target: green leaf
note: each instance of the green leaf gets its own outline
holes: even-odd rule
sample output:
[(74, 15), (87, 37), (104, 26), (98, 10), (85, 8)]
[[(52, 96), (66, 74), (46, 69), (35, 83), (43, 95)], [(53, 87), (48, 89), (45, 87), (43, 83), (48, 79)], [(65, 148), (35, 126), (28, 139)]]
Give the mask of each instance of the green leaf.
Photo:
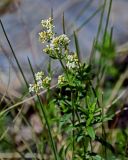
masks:
[(59, 152), (59, 156), (60, 158), (64, 157), (64, 152), (65, 150), (64, 145), (63, 145), (60, 150)]
[(94, 115), (93, 114), (89, 114), (89, 118), (87, 120), (86, 125), (89, 126), (93, 120), (94, 118), (93, 119)]
[(96, 105), (97, 102), (94, 102), (90, 107), (89, 109), (90, 113), (94, 113)]
[(95, 140), (95, 132), (93, 128), (94, 127), (88, 126), (87, 128), (87, 132), (89, 136), (90, 136), (92, 140)]
[(77, 142), (79, 142), (83, 139), (83, 135), (81, 135), (77, 137)]
[(94, 160), (103, 160), (101, 156), (97, 155), (94, 157)]

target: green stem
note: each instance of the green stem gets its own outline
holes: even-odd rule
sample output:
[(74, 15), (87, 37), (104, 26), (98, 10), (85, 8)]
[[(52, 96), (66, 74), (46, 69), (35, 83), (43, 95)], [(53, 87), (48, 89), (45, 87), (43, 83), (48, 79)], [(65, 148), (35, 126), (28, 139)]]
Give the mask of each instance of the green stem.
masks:
[[(86, 143), (85, 145), (86, 139), (86, 134), (83, 139), (82, 143), (84, 150), (84, 159), (86, 155)], [(77, 118), (80, 125), (81, 122), (80, 118), (81, 118), (78, 112), (78, 110), (75, 110), (76, 115), (76, 119)], [(76, 101), (77, 102), (79, 102), (80, 101), (79, 96), (77, 96)], [(81, 124), (80, 126), (81, 132), (83, 130)], [(79, 95), (79, 90), (78, 93)]]
[(93, 154), (93, 148), (92, 143), (92, 139), (90, 137), (90, 143), (91, 151)]
[(72, 119), (73, 129), (72, 136), (73, 136), (72, 149), (73, 153), (72, 154), (72, 159), (74, 159), (75, 143), (75, 135), (74, 131), (75, 123), (75, 110), (74, 105), (74, 101), (73, 97), (74, 99), (73, 95), (73, 91), (71, 89), (71, 95), (72, 109), (73, 109), (72, 114)]
[(55, 146), (54, 140), (53, 140), (50, 127), (47, 117), (46, 112), (44, 106), (43, 106), (39, 96), (37, 95), (38, 100), (40, 104), (40, 108), (41, 107), (44, 118), (45, 119), (48, 130), (49, 137), (51, 142), (51, 144), (54, 154), (55, 160), (59, 160), (58, 153), (57, 155), (57, 150)]
[(109, 5), (109, 7), (107, 17), (105, 28), (103, 38), (103, 45), (104, 45), (106, 38), (106, 37), (108, 26), (110, 15), (112, 4), (112, 0), (110, 0)]
[(101, 108), (99, 100), (96, 92), (94, 87), (93, 86), (91, 81), (89, 82), (90, 84), (91, 89), (92, 88), (93, 93), (95, 97), (96, 99), (97, 97), (97, 103), (99, 108)]
[(68, 79), (68, 73), (60, 57), (59, 59), (60, 63)]
[[(102, 121), (102, 136), (105, 141), (106, 141), (106, 135), (105, 128), (103, 122), (103, 106), (102, 108), (98, 99), (97, 94), (90, 80), (90, 84), (94, 95), (97, 99), (97, 101), (98, 107), (102, 109), (101, 111)], [(105, 144), (104, 152), (105, 150), (104, 154), (105, 152), (105, 156), (106, 160), (107, 160), (107, 149)]]
[(103, 21), (105, 9), (107, 0), (104, 0), (104, 2), (101, 14), (100, 19), (100, 20), (97, 33), (95, 41), (95, 45), (96, 47), (99, 39), (99, 37), (102, 27)]
[[(82, 141), (82, 143), (84, 150), (84, 158), (86, 154), (86, 152), (85, 141), (86, 141), (85, 137), (84, 136), (84, 141)], [(75, 114), (76, 112), (76, 116), (78, 120), (78, 121), (80, 125), (80, 118), (78, 113), (76, 109)], [(82, 129), (81, 124), (80, 126), (81, 131)]]

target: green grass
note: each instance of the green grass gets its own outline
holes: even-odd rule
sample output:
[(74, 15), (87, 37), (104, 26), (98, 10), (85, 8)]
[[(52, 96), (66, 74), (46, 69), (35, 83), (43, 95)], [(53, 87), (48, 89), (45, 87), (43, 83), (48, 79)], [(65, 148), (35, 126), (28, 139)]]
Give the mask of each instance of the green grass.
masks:
[[(22, 144), (26, 146), (26, 152), (33, 156), (33, 159), (38, 159), (36, 154), (40, 155), (40, 159), (61, 160), (81, 160), (85, 159), (90, 160), (118, 160), (127, 159), (127, 138), (128, 132), (127, 128), (120, 129), (116, 129), (116, 121), (112, 121), (112, 131), (107, 125), (108, 121), (109, 121), (118, 114), (116, 108), (120, 109), (119, 105), (123, 109), (125, 102), (120, 99), (126, 94), (127, 89), (124, 90), (123, 83), (127, 76), (128, 71), (126, 67), (122, 74), (113, 64), (116, 54), (115, 44), (113, 38), (113, 27), (109, 27), (109, 20), (112, 4), (112, 0), (109, 1), (105, 26), (104, 27), (103, 23), (107, 0), (104, 0), (102, 5), (87, 19), (73, 32), (74, 37), (75, 51), (71, 51), (69, 46), (68, 35), (63, 38), (64, 35), (54, 35), (54, 29), (50, 30), (51, 34), (48, 33), (39, 39), (46, 42), (50, 46), (45, 48), (44, 54), (48, 54), (49, 58), (48, 75), (43, 75), (40, 79), (35, 73), (33, 67), (28, 57), (28, 62), (33, 78), (34, 84), (32, 85), (38, 88), (33, 88), (33, 92), (29, 94), (29, 85), (22, 69), (7, 35), (2, 21), (0, 21), (2, 28), (13, 55), (26, 85), (26, 94), (21, 97), (15, 102), (6, 105), (2, 103), (4, 100), (4, 96), (0, 102), (1, 108), (5, 105), (4, 109), (0, 109), (0, 123), (1, 127), (0, 136), (0, 152), (8, 153), (9, 152), (17, 152), (24, 159), (26, 158), (26, 154), (21, 152), (17, 146), (15, 146), (15, 138), (10, 136), (6, 121), (9, 119), (15, 127), (18, 119), (21, 121), (21, 126), (28, 126), (31, 130), (33, 137), (30, 143), (21, 138)], [(78, 37), (79, 31), (100, 11), (99, 27), (93, 43), (92, 50), (89, 60), (83, 63), (80, 59), (80, 43)], [(32, 112), (37, 114), (41, 121), (42, 131), (38, 134), (35, 132), (34, 127), (30, 122), (27, 112), (24, 111), (25, 104)], [(54, 86), (50, 86), (50, 82), (47, 78), (54, 78), (54, 72), (51, 67), (51, 63), (53, 59), (60, 62), (63, 72), (58, 78), (58, 82)], [(66, 34), (66, 29), (64, 13), (63, 14), (62, 22), (63, 34)], [(77, 17), (78, 19), (83, 13), (84, 9), (88, 9), (86, 4)], [(54, 23), (53, 10), (51, 10), (51, 16), (53, 19), (50, 23), (51, 27)], [(114, 84), (110, 81), (106, 79), (109, 77), (115, 78)], [(38, 84), (39, 80), (43, 81), (40, 87), (43, 87), (43, 90), (39, 88)], [(47, 26), (42, 26), (47, 32)], [(20, 124), (18, 130), (20, 135)], [(51, 44), (55, 46), (52, 49)], [(52, 35), (56, 36), (53, 39)], [(117, 115), (117, 120), (120, 120)], [(13, 149), (9, 146), (14, 146)]]

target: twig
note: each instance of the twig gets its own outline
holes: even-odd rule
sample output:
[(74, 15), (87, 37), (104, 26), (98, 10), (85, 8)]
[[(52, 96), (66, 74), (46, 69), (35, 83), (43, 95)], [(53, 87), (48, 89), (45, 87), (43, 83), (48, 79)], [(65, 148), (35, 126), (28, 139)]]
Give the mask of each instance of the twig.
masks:
[(112, 104), (107, 105), (105, 108), (105, 112), (106, 114), (107, 110), (119, 100), (121, 99), (128, 90), (128, 88), (125, 88), (127, 89), (123, 90), (119, 96), (110, 103)]
[(109, 101), (108, 99), (108, 103), (110, 106), (113, 100), (116, 96), (119, 91), (120, 88), (125, 79), (128, 77), (128, 67), (123, 74), (122, 73), (119, 79), (115, 85), (111, 95), (110, 96)]
[[(0, 111), (0, 116), (1, 116), (7, 112), (11, 110), (24, 103), (26, 103), (31, 100), (32, 100), (37, 97), (37, 95), (33, 95), (32, 97), (24, 99), (24, 100), (17, 103), (13, 105), (1, 112)], [(38, 94), (39, 96), (44, 94), (48, 91), (46, 90), (43, 91)], [(50, 88), (51, 90), (55, 88), (57, 85), (56, 83), (55, 85), (54, 85), (51, 87)]]
[[(17, 159), (22, 158), (20, 154), (16, 152), (12, 153), (0, 153), (0, 159)], [(27, 159), (29, 158), (30, 159), (36, 158), (35, 157), (41, 160), (41, 155), (40, 154), (32, 153), (34, 154), (27, 153), (23, 156)]]

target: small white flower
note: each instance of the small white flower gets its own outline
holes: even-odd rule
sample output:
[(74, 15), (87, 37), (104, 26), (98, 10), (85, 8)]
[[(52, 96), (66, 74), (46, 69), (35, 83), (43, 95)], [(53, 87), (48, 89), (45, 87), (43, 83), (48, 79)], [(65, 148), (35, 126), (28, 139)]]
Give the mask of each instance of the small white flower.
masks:
[(78, 59), (76, 54), (72, 54), (74, 55), (68, 55), (67, 58), (68, 61), (72, 62), (75, 61), (73, 62), (78, 62)]
[(68, 61), (73, 61), (73, 55), (68, 55), (67, 57)]
[(30, 94), (32, 92), (34, 92), (34, 85), (33, 84), (29, 84), (29, 90)]
[(53, 23), (53, 19), (50, 17), (51, 18), (47, 19), (41, 21), (42, 27), (48, 29), (48, 30), (52, 30), (54, 28)]
[(40, 88), (38, 89), (43, 89), (42, 80), (38, 80), (40, 81), (37, 81), (37, 86)]
[(38, 93), (39, 89), (40, 88), (36, 85), (38, 84), (29, 84), (29, 92), (32, 93), (30, 92), (34, 92)]
[(50, 43), (50, 47), (53, 51), (54, 49), (54, 44), (52, 43)]
[(70, 62), (68, 61), (66, 65), (68, 67), (66, 68), (73, 69), (77, 67), (77, 64), (74, 62)]
[(74, 55), (67, 55), (66, 59), (67, 63), (66, 65), (68, 69), (73, 69), (78, 67), (78, 59), (76, 54), (72, 54)]
[(42, 83), (44, 87), (48, 87), (49, 86), (51, 81), (51, 77), (48, 76), (44, 78), (42, 82)]
[(36, 81), (41, 80), (43, 78), (44, 74), (44, 72), (40, 71), (42, 72), (37, 72), (35, 75)]
[(65, 47), (65, 45), (68, 45), (70, 41), (68, 37), (66, 36), (68, 35), (63, 34), (59, 36), (52, 39), (51, 44), (55, 47), (61, 46)]
[(58, 85), (63, 85), (65, 81), (65, 77), (63, 75), (59, 75), (61, 76), (58, 76)]
[(63, 34), (59, 36), (59, 39), (61, 43), (66, 45), (69, 44), (70, 41), (68, 37), (66, 36), (68, 35)]
[(51, 31), (47, 32), (48, 31), (43, 31), (39, 33), (39, 39), (41, 43), (49, 42), (53, 39), (54, 35), (55, 34)]

